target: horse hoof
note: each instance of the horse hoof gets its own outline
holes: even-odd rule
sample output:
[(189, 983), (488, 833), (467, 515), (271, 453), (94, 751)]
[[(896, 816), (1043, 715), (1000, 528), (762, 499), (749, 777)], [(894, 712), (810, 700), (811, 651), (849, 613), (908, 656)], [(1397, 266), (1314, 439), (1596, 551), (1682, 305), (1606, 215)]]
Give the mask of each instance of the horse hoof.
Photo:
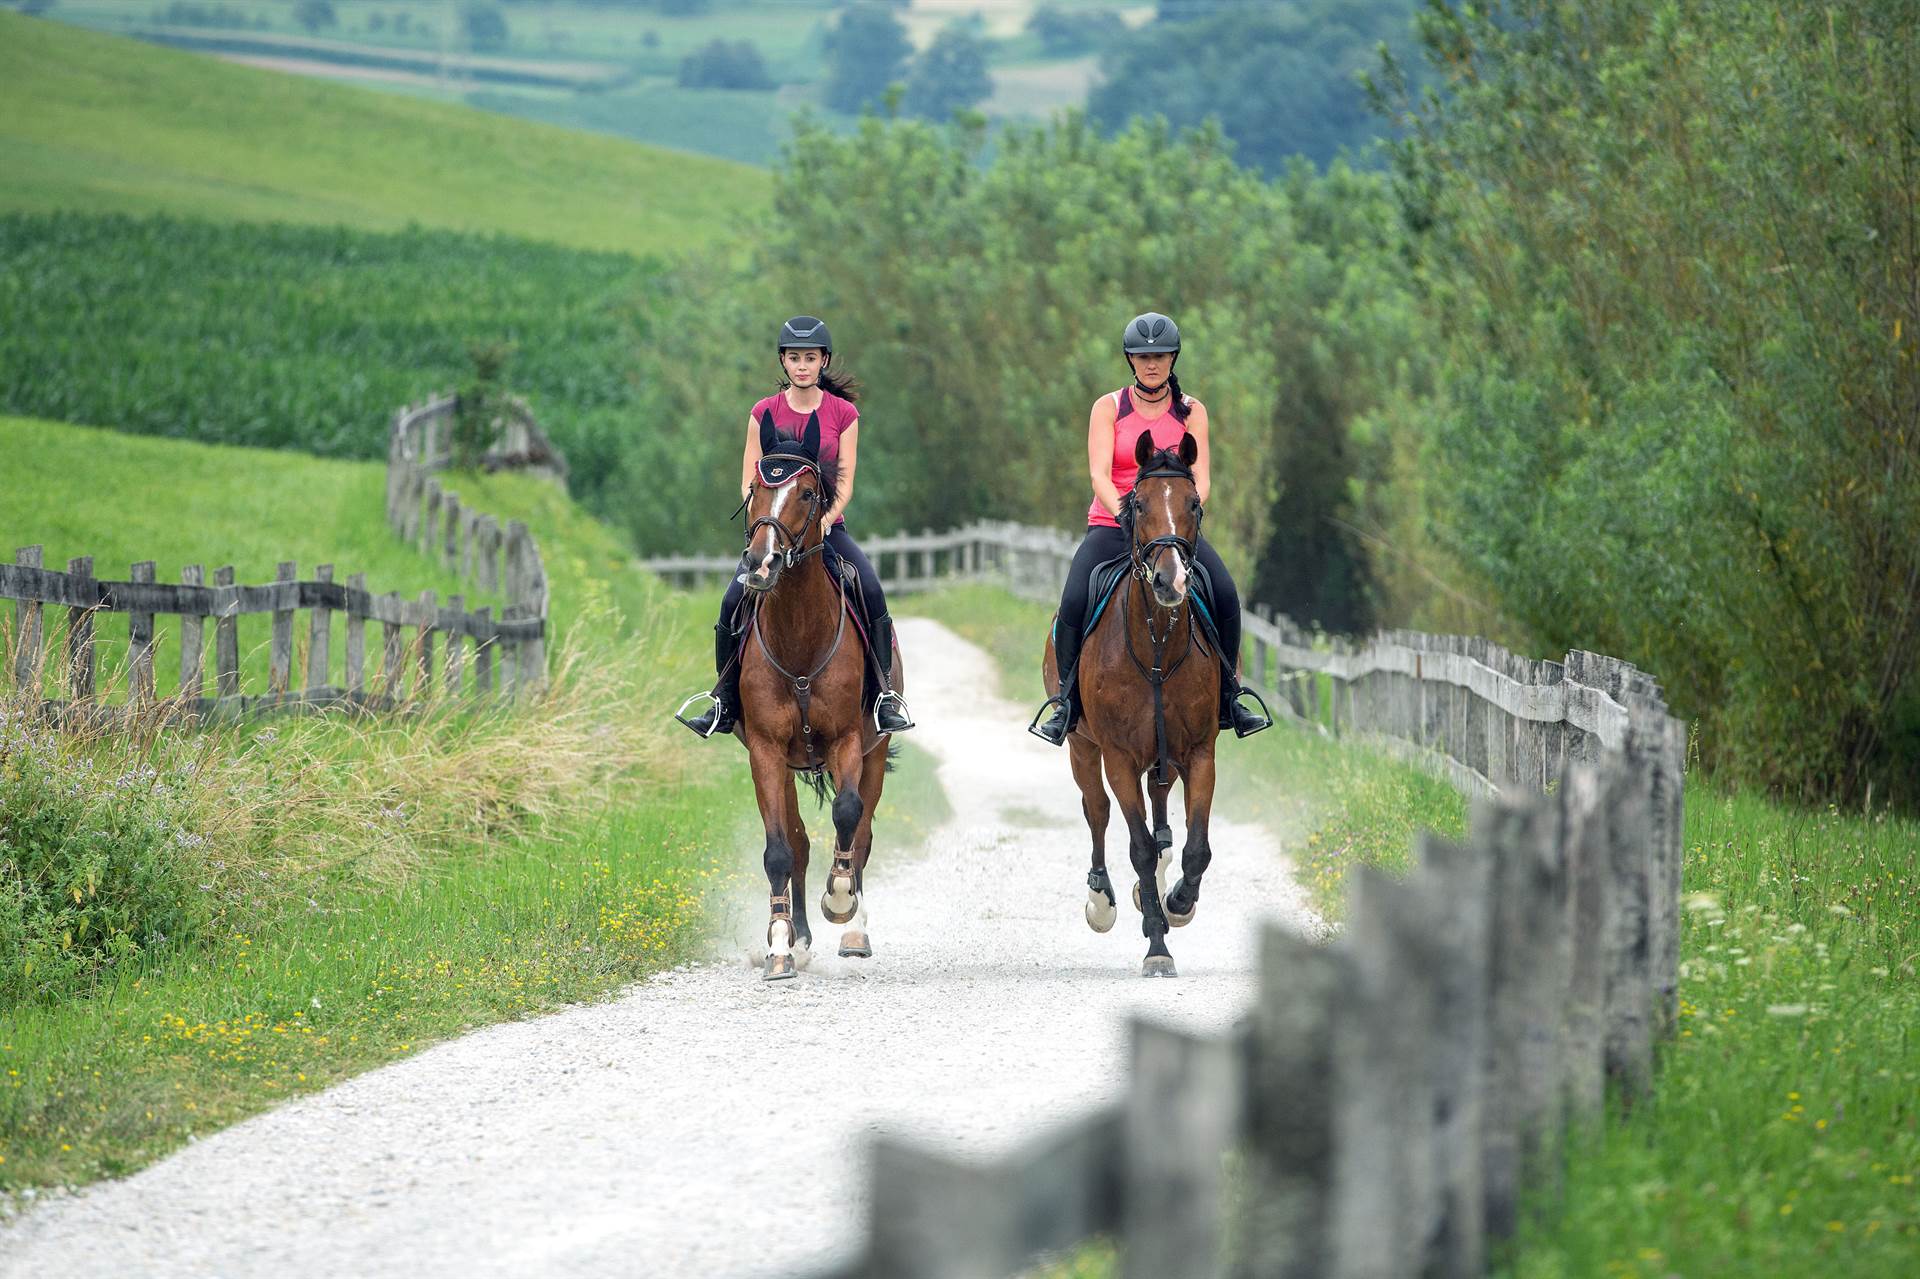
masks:
[(851, 877), (830, 875), (820, 903), (822, 912), (829, 921), (838, 924), (844, 924), (853, 918), (857, 910), (857, 898), (853, 891)]
[(1175, 928), (1187, 926), (1191, 921), (1197, 908), (1197, 902), (1195, 908), (1183, 914), (1175, 914), (1170, 907), (1164, 911), (1170, 925)]
[(1111, 930), (1117, 918), (1117, 906), (1109, 895), (1099, 892), (1090, 892), (1084, 907), (1085, 918), (1090, 928), (1097, 933), (1103, 934)]
[(779, 955), (770, 954), (766, 957), (763, 980), (774, 981), (790, 979), (796, 976), (797, 968), (793, 954)]
[(1176, 967), (1171, 955), (1149, 955), (1143, 960), (1142, 976), (1146, 978), (1162, 977), (1167, 978), (1177, 977)]
[(863, 931), (851, 929), (845, 932), (841, 939), (838, 952), (841, 957), (870, 958), (873, 953), (871, 941), (869, 935)]

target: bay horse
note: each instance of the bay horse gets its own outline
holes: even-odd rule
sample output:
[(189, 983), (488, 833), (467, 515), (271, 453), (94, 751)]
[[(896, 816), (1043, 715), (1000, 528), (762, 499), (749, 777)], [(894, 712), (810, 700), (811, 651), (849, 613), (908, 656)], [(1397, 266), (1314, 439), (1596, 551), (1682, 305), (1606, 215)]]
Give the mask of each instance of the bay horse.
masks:
[[(1133, 896), (1149, 943), (1141, 975), (1175, 977), (1176, 967), (1166, 944), (1167, 930), (1191, 922), (1211, 853), (1207, 829), (1215, 781), (1215, 746), (1219, 729), (1220, 659), (1195, 621), (1187, 583), (1203, 513), (1192, 468), (1198, 449), (1190, 433), (1175, 448), (1155, 451), (1150, 433), (1142, 433), (1136, 448), (1137, 484), (1122, 501), (1121, 522), (1129, 535), (1129, 569), (1106, 612), (1118, 619), (1085, 635), (1077, 665), (1081, 717), (1068, 738), (1071, 766), (1093, 842), (1085, 917), (1096, 933), (1110, 930), (1118, 910), (1105, 862), (1105, 834), (1111, 811), (1109, 788), (1127, 824), (1131, 862), (1138, 877)], [(1181, 857), (1182, 878), (1170, 893), (1164, 887), (1171, 837), (1166, 818), (1167, 796), (1176, 777), (1183, 781), (1187, 834)], [(1057, 661), (1050, 633), (1042, 670), (1049, 694), (1059, 693)], [(1141, 780), (1148, 772), (1154, 823), (1149, 827)]]
[[(811, 414), (798, 440), (780, 435), (769, 412), (760, 422), (762, 457), (745, 503), (746, 545), (741, 562), (750, 634), (740, 644), (740, 714), (736, 730), (746, 747), (766, 838), (763, 862), (771, 889), (764, 980), (789, 979), (810, 960), (812, 935), (804, 903), (810, 844), (798, 801), (796, 776), (805, 774), (823, 801), (830, 785), (836, 849), (821, 900), (821, 912), (835, 924), (853, 923), (840, 939), (840, 956), (872, 956), (864, 899), (864, 873), (871, 851), (873, 818), (883, 790), (889, 744), (863, 710), (864, 651), (860, 637), (850, 633), (846, 584), (828, 568), (822, 517), (834, 502), (835, 473), (819, 462), (819, 415)], [(904, 690), (904, 667), (896, 654), (893, 687)]]

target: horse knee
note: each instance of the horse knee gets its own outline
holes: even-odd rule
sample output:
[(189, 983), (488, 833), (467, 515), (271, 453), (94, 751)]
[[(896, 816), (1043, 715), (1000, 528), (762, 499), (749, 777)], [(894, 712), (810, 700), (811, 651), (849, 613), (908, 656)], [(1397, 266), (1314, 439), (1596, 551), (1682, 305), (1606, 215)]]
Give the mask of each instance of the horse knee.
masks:
[(856, 786), (849, 785), (841, 788), (832, 804), (832, 814), (841, 849), (848, 848), (863, 815), (863, 802)]

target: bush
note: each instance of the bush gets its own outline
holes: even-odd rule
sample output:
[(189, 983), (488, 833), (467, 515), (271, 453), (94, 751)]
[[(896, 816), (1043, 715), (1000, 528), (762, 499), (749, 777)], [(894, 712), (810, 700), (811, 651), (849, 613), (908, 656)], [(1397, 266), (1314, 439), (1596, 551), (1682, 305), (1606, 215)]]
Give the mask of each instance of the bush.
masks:
[(844, 10), (835, 26), (829, 31), (826, 46), (828, 69), (823, 96), (824, 104), (836, 111), (856, 113), (876, 103), (901, 74), (912, 51), (904, 27), (888, 8), (872, 3), (857, 3)]
[(509, 29), (502, 11), (494, 4), (470, 3), (462, 7), (462, 27), (475, 50), (496, 50), (505, 46), (509, 37)]
[(293, 9), (294, 20), (302, 26), (311, 34), (317, 34), (321, 29), (337, 26), (337, 18), (330, 0), (298, 0)]
[(776, 87), (757, 48), (751, 41), (728, 41), (716, 39), (683, 58), (679, 68), (678, 82), (682, 87), (748, 90), (764, 90)]
[(1053, 5), (1041, 5), (1030, 18), (1026, 28), (1039, 39), (1044, 53), (1050, 56), (1067, 56), (1096, 50), (1126, 31), (1125, 24), (1116, 11), (1109, 9), (1087, 9), (1065, 10)]
[(929, 47), (911, 62), (902, 108), (909, 114), (941, 122), (991, 96), (993, 83), (987, 70), (984, 41), (964, 27), (955, 25), (943, 29)]
[(202, 886), (208, 875), (207, 840), (196, 828), (193, 779), (176, 767), (149, 762), (138, 750), (112, 749), (96, 754), (38, 724), (22, 708), (0, 704), (0, 1007), (67, 997), (94, 987), (111, 969), (136, 957), (199, 941), (218, 910), (218, 898)]

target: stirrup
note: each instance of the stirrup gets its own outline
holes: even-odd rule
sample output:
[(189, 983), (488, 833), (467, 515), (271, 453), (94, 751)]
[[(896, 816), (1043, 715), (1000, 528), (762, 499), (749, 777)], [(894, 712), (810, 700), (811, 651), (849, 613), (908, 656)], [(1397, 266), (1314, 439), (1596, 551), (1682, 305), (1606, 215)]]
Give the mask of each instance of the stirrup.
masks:
[[(1056, 746), (1062, 745), (1070, 728), (1071, 711), (1065, 692), (1047, 698), (1036, 712), (1028, 727), (1028, 732), (1046, 742)], [(1041, 722), (1042, 717), (1047, 715), (1049, 708), (1057, 708), (1061, 725), (1059, 736), (1055, 737), (1043, 729)], [(1051, 719), (1047, 727), (1053, 726)]]
[[(876, 729), (882, 733), (904, 732), (914, 728), (915, 724), (903, 698), (898, 692), (889, 688), (881, 692), (875, 699), (874, 713)], [(901, 718), (905, 721), (902, 725), (890, 729), (880, 726), (880, 712), (882, 707), (889, 705), (897, 709)]]
[[(696, 693), (684, 701), (673, 716), (677, 721), (703, 739), (710, 738), (718, 729), (724, 717), (724, 704), (715, 692), (709, 690)], [(704, 698), (710, 705), (710, 718), (704, 727), (693, 719), (687, 717), (687, 709)]]
[[(1270, 710), (1257, 690), (1241, 685), (1230, 697), (1228, 702), (1230, 725), (1238, 739), (1251, 736), (1272, 726), (1272, 716)], [(1250, 696), (1259, 704), (1259, 723), (1244, 727), (1239, 720), (1241, 713), (1253, 714), (1252, 708), (1240, 706), (1240, 698)]]

